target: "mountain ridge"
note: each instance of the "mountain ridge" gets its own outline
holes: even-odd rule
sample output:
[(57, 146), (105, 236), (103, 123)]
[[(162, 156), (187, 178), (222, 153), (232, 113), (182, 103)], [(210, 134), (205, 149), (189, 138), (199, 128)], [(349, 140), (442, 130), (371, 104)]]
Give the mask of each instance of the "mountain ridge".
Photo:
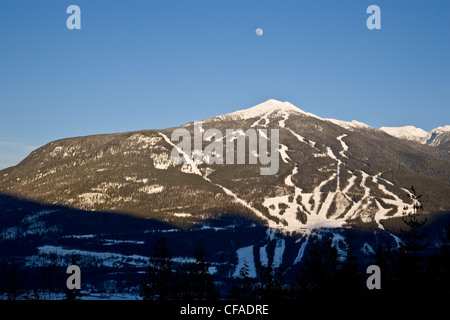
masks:
[[(175, 144), (169, 137), (176, 128), (160, 130), (145, 130), (56, 140), (34, 151), (17, 166), (0, 171), (0, 192), (41, 202), (64, 205), (85, 210), (118, 212), (158, 219), (180, 225), (200, 223), (207, 217), (232, 213), (263, 222), (272, 227), (290, 232), (326, 226), (342, 226), (360, 222), (374, 224), (383, 229), (381, 219), (400, 216), (404, 206), (410, 205), (406, 190), (412, 184), (419, 190), (423, 190), (429, 212), (438, 212), (450, 208), (448, 201), (450, 192), (450, 158), (431, 146), (416, 144), (412, 147), (409, 142), (391, 136), (382, 131), (356, 122), (338, 122), (314, 116), (286, 102), (271, 99), (254, 107), (203, 120), (203, 129), (253, 129), (277, 128), (280, 133), (280, 168), (276, 176), (260, 177), (257, 165), (209, 165), (190, 162), (177, 166), (171, 162), (170, 153)], [(193, 133), (193, 123), (187, 123), (182, 127)]]
[(420, 128), (417, 128), (413, 126), (393, 127), (382, 127), (379, 129), (395, 137), (420, 143), (429, 145), (441, 149), (445, 152), (449, 153), (450, 137), (450, 125), (445, 125), (433, 129), (428, 132)]

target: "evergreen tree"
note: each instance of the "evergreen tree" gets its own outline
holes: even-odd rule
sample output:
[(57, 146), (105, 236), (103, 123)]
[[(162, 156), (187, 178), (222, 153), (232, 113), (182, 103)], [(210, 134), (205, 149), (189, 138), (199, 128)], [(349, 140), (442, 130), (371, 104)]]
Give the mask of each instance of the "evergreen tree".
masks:
[(406, 229), (401, 229), (402, 238), (401, 249), (408, 254), (412, 255), (416, 255), (423, 251), (429, 244), (422, 242), (426, 235), (425, 233), (421, 232), (421, 228), (426, 224), (427, 218), (422, 218), (422, 217), (419, 211), (423, 209), (423, 206), (420, 201), (421, 195), (417, 195), (413, 186), (411, 188), (412, 193), (408, 194), (413, 201), (412, 210), (408, 212), (408, 207), (404, 208), (402, 220), (407, 227)]
[(387, 244), (380, 245), (376, 248), (375, 257), (375, 265), (379, 266), (381, 271), (381, 278), (382, 290), (373, 290), (370, 292), (370, 296), (376, 296), (380, 299), (382, 298), (387, 301), (389, 301), (398, 294), (398, 290), (397, 261), (398, 256), (396, 250), (392, 248), (391, 243), (385, 243)]
[(337, 271), (340, 265), (339, 256), (336, 248), (332, 246), (332, 242), (331, 239), (320, 239), (316, 236), (311, 235), (310, 240), (309, 253), (305, 254), (295, 286), (295, 294), (298, 298), (329, 297), (337, 293)]
[(186, 270), (182, 270), (182, 269), (178, 267), (177, 269), (172, 275), (171, 289), (171, 293), (172, 299), (177, 300), (192, 300), (191, 291), (191, 286), (189, 282), (188, 273), (187, 275)]
[(58, 267), (57, 263), (58, 257), (55, 253), (51, 253), (48, 257), (48, 262), (45, 263), (44, 267), (41, 268), (41, 276), (42, 298), (45, 298), (45, 294), (49, 298), (52, 291), (53, 293), (57, 288), (56, 281), (56, 277), (58, 274)]
[(361, 272), (360, 267), (357, 262), (357, 257), (355, 254), (353, 245), (350, 237), (347, 240), (347, 245), (345, 251), (345, 259), (341, 262), (341, 266), (337, 271), (338, 275), (339, 287), (339, 291), (343, 292), (347, 298), (357, 298), (361, 296), (363, 287), (361, 279), (363, 279)]
[(444, 298), (448, 299), (450, 295), (450, 223), (448, 223), (444, 229), (444, 233), (440, 240), (439, 246), (437, 250), (432, 257), (428, 266), (427, 274), (433, 278), (429, 279), (430, 285), (433, 289), (431, 293), (433, 293), (435, 298)]
[(18, 266), (14, 261), (7, 263), (7, 274), (6, 283), (7, 299), (10, 300), (16, 300), (19, 294), (19, 286), (20, 284), (18, 270)]
[(424, 294), (424, 286), (426, 285), (425, 276), (425, 268), (424, 251), (429, 245), (423, 241), (427, 234), (421, 231), (427, 220), (428, 219), (422, 217), (420, 211), (424, 208), (420, 201), (421, 195), (417, 195), (414, 187), (411, 187), (411, 192), (409, 195), (413, 202), (411, 211), (408, 211), (408, 207), (404, 208), (402, 219), (407, 228), (401, 230), (401, 236), (402, 240), (398, 256), (398, 264), (397, 269), (398, 285), (403, 295), (416, 296), (420, 294)]
[(284, 299), (283, 284), (281, 272), (279, 269), (275, 272), (270, 264), (269, 266), (260, 266), (259, 271), (259, 276), (260, 282), (259, 282), (257, 290), (259, 298), (263, 300), (269, 300), (271, 301), (276, 300), (280, 300)]
[(212, 300), (217, 299), (219, 295), (215, 288), (213, 277), (209, 272), (210, 264), (206, 262), (205, 257), (205, 250), (203, 246), (199, 245), (195, 251), (194, 256), (196, 261), (190, 265), (188, 273), (189, 283), (191, 293), (191, 297), (195, 300)]
[(241, 268), (239, 278), (235, 282), (231, 290), (230, 298), (232, 299), (244, 301), (252, 300), (256, 300), (257, 297), (256, 292), (256, 284), (254, 279), (249, 276), (249, 269), (247, 263), (244, 263), (244, 266)]
[(165, 300), (173, 298), (172, 286), (173, 284), (171, 254), (167, 247), (167, 241), (165, 237), (158, 238), (157, 245), (153, 248), (153, 254), (148, 267), (147, 277), (141, 283), (141, 295), (144, 300)]

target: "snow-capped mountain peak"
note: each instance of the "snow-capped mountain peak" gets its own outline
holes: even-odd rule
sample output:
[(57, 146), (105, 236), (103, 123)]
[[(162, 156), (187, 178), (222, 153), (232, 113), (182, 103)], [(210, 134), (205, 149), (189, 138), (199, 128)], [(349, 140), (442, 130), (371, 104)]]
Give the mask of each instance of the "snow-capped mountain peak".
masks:
[(382, 127), (379, 129), (395, 137), (405, 139), (416, 141), (421, 141), (428, 136), (428, 132), (420, 128), (417, 128), (413, 126), (404, 126), (402, 127)]
[(306, 112), (287, 101), (284, 102), (273, 99), (269, 99), (269, 100), (249, 108), (241, 110), (236, 111), (223, 116), (234, 117), (238, 117), (242, 119), (247, 119), (265, 116), (274, 112), (285, 112), (289, 113), (293, 112), (302, 114), (320, 119), (320, 118), (310, 113)]
[(450, 140), (450, 125), (446, 125), (444, 126), (438, 127), (428, 132), (420, 128), (417, 128), (413, 126), (395, 127), (382, 127), (379, 129), (395, 137), (408, 140), (415, 141), (422, 144), (426, 144), (435, 147), (446, 150)]
[(450, 125), (446, 125), (444, 126), (438, 127), (430, 131), (430, 133), (433, 132), (440, 132), (438, 133), (450, 132)]
[(346, 129), (362, 128), (366, 129), (371, 128), (370, 126), (362, 122), (355, 120), (350, 121), (352, 122), (326, 118), (328, 119), (323, 119), (325, 120), (333, 123), (342, 127)]

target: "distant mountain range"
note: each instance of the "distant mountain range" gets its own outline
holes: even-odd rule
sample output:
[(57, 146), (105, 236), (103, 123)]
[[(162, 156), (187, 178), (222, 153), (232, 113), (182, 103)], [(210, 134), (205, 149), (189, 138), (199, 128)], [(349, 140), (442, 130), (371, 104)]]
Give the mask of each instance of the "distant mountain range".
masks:
[(450, 124), (445, 126), (439, 127), (427, 132), (422, 129), (413, 126), (395, 127), (383, 127), (379, 129), (382, 130), (389, 134), (398, 138), (409, 140), (432, 146), (442, 150), (448, 153), (450, 149)]
[[(320, 227), (338, 227), (355, 223), (373, 223), (383, 229), (381, 219), (401, 216), (403, 208), (411, 204), (407, 190), (413, 185), (423, 196), (425, 210), (430, 213), (450, 210), (450, 182), (449, 125), (428, 132), (412, 127), (376, 129), (357, 121), (350, 122), (321, 118), (300, 109), (288, 102), (269, 100), (256, 106), (201, 121), (204, 130), (216, 128), (225, 134), (226, 129), (278, 129), (280, 137), (280, 168), (275, 176), (260, 176), (259, 165), (245, 164), (197, 164), (193, 161), (177, 166), (171, 160), (171, 151), (176, 143), (169, 140), (175, 128), (160, 130), (149, 130), (71, 138), (54, 141), (34, 151), (18, 165), (0, 171), (0, 193), (42, 203), (62, 205), (83, 210), (117, 212), (164, 221), (179, 226), (189, 226), (210, 218), (232, 213), (261, 222), (275, 229), (291, 232)], [(193, 132), (193, 122), (181, 127)]]

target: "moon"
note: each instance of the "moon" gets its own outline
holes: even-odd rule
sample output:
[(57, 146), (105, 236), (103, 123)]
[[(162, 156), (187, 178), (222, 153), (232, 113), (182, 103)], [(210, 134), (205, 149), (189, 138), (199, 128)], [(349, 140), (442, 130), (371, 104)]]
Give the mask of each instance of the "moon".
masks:
[(262, 36), (263, 34), (263, 29), (259, 28), (258, 27), (255, 31), (256, 35), (258, 36)]

